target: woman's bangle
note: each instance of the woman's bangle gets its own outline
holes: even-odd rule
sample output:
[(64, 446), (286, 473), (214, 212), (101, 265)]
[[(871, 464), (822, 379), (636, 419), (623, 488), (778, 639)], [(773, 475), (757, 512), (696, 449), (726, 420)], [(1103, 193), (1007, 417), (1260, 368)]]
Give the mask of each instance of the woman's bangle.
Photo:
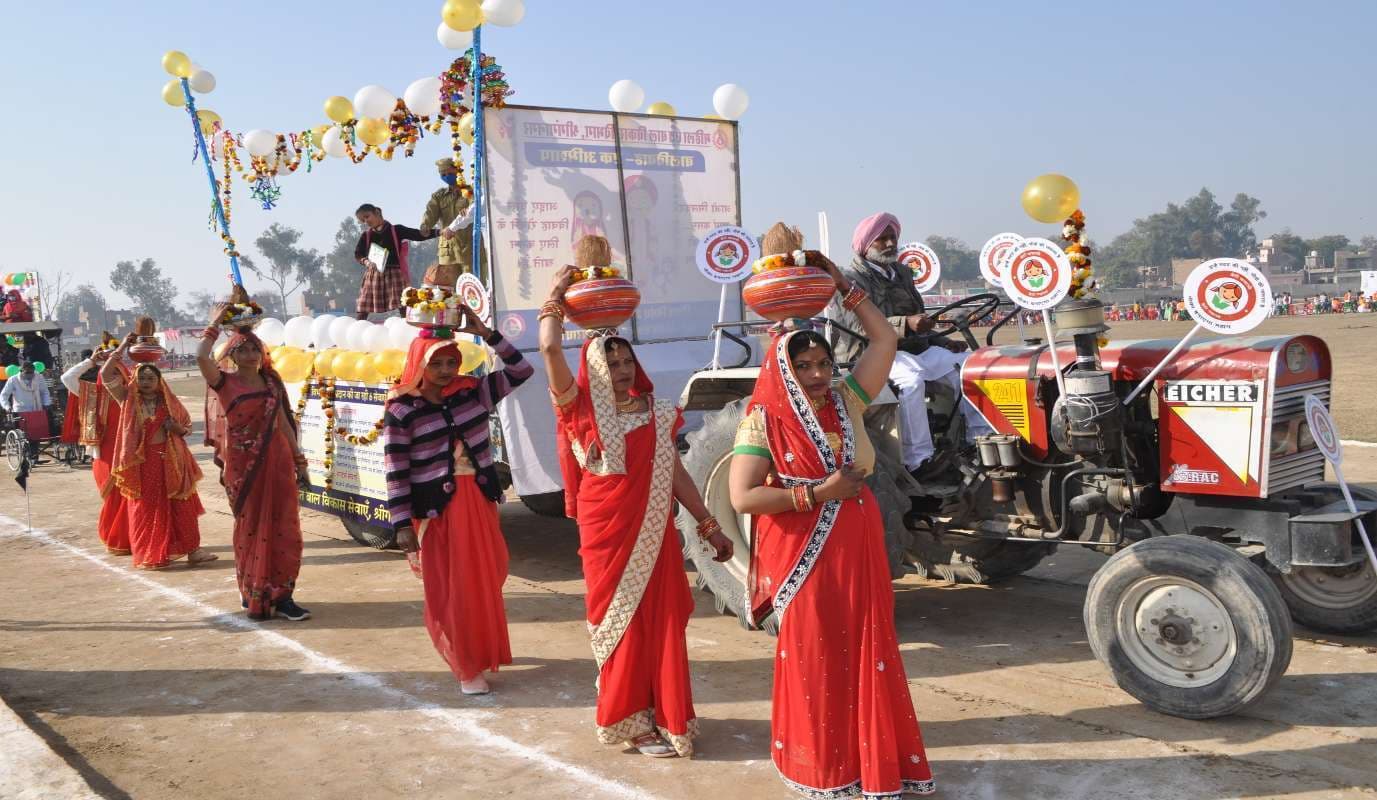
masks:
[(706, 540), (723, 531), (720, 524), (714, 517), (710, 516), (698, 522), (697, 527), (697, 533), (700, 539)]
[(808, 511), (812, 510), (813, 506), (811, 499), (810, 487), (803, 485), (791, 487), (792, 500), (795, 511)]
[(809, 485), (805, 487), (807, 495), (808, 505), (810, 509), (816, 506), (816, 500), (813, 486)]
[(850, 289), (846, 294), (843, 299), (842, 305), (845, 310), (852, 311), (868, 299), (868, 294), (858, 285), (853, 283)]
[(216, 325), (212, 324), (206, 327), (203, 331), (203, 337), (213, 341), (217, 339), (221, 332), (220, 328)]
[(565, 313), (561, 304), (557, 301), (553, 300), (549, 300), (544, 303), (541, 308), (537, 318), (538, 322), (548, 317), (556, 318), (560, 323), (564, 323)]

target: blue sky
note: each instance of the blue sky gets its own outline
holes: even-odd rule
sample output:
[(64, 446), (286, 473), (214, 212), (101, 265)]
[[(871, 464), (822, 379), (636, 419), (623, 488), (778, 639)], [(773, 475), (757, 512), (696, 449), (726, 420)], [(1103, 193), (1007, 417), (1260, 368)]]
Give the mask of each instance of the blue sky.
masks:
[[(1269, 215), (1258, 232), (1377, 234), (1374, 210), (1377, 51), (1368, 46), (1377, 11), (1372, 2), (944, 3), (892, 0), (805, 2), (702, 0), (696, 3), (527, 0), (527, 18), (517, 27), (488, 30), (484, 50), (498, 57), (522, 103), (606, 109), (609, 84), (630, 77), (686, 115), (708, 113), (715, 86), (736, 81), (752, 95), (741, 129), (743, 207), (747, 226), (758, 230), (779, 218), (800, 224), (812, 237), (817, 210), (830, 213), (835, 256), (857, 218), (888, 209), (903, 220), (905, 238), (954, 234), (976, 247), (995, 232), (1039, 230), (1018, 208), (1019, 190), (1035, 174), (1059, 170), (1079, 182), (1092, 236), (1104, 243), (1142, 217), (1208, 186), (1226, 203), (1239, 190), (1258, 196)], [(0, 52), (9, 116), (0, 130), (0, 209), (13, 227), (40, 234), (11, 237), (0, 259), (0, 271), (64, 269), (108, 291), (107, 274), (118, 259), (153, 257), (184, 291), (222, 288), (227, 265), (207, 224), (208, 192), (184, 113), (161, 103), (161, 53), (180, 48), (218, 77), (218, 88), (199, 102), (221, 114), (232, 129), (297, 130), (324, 122), (322, 100), (377, 82), (400, 94), (413, 79), (440, 72), (454, 56), (434, 40), (441, 2), (150, 2), (23, 4), (6, 12), (6, 45)], [(410, 161), (353, 165), (331, 159), (313, 173), (284, 178), (282, 205), (271, 213), (256, 209), (238, 181), (233, 230), (243, 249), (273, 220), (302, 229), (308, 244), (328, 250), (339, 221), (361, 202), (379, 203), (393, 220), (415, 224), (436, 181), (431, 163), (445, 145), (432, 137)]]

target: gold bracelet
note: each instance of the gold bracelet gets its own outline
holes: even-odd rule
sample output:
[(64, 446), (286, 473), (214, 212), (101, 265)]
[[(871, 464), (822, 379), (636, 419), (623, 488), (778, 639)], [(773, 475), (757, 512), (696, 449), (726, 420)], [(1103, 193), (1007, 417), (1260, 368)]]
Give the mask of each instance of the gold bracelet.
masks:
[(844, 309), (851, 312), (868, 298), (868, 294), (858, 284), (853, 283), (850, 289), (844, 297), (842, 304)]
[(709, 539), (712, 535), (723, 532), (720, 524), (714, 517), (710, 516), (697, 523), (697, 533), (700, 539), (705, 540)]

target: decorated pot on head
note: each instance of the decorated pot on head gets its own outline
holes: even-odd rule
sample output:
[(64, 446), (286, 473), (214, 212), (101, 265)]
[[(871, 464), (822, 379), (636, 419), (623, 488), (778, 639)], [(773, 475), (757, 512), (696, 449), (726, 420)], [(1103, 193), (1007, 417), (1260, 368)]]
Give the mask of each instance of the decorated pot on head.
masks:
[(464, 318), (459, 306), (459, 300), (452, 291), (438, 286), (424, 286), (418, 289), (409, 287), (403, 291), (401, 302), (405, 310), (405, 319), (409, 324), (424, 329), (462, 327)]
[(802, 233), (778, 222), (762, 237), (762, 251), (776, 253), (759, 259), (753, 267), (753, 275), (745, 281), (742, 290), (743, 300), (750, 309), (762, 317), (777, 322), (793, 318), (807, 319), (821, 314), (836, 291), (835, 282), (824, 268), (826, 261), (820, 252), (802, 250)]
[(136, 341), (129, 349), (128, 354), (133, 361), (144, 363), (155, 362), (164, 356), (166, 351), (160, 345), (156, 337), (156, 324), (152, 318), (145, 316), (141, 316), (135, 320)]
[(265, 316), (263, 308), (252, 300), (243, 286), (236, 285), (232, 291), (225, 310), (218, 323), (223, 330), (237, 330), (255, 327)]
[(575, 245), (575, 265), (577, 269), (574, 280), (565, 292), (564, 303), (567, 318), (576, 325), (587, 330), (615, 328), (623, 324), (633, 315), (641, 300), (640, 292), (631, 281), (623, 277), (619, 269), (611, 265), (611, 246), (604, 237), (589, 235), (581, 238)]

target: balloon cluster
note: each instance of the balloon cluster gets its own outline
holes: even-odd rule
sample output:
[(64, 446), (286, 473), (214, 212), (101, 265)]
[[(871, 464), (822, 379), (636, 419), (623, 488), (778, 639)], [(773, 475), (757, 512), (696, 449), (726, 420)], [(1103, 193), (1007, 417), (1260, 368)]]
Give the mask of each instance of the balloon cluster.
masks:
[[(712, 100), (715, 113), (704, 116), (710, 119), (737, 120), (745, 113), (749, 104), (749, 94), (741, 87), (733, 82), (719, 86), (715, 91)], [(636, 113), (645, 101), (645, 90), (633, 80), (624, 79), (616, 82), (609, 89), (609, 103), (615, 111), (623, 113)], [(662, 116), (675, 116), (677, 112), (671, 104), (661, 101), (650, 104), (646, 109), (646, 114)]]
[[(256, 333), (268, 348), (274, 366), (285, 382), (298, 383), (312, 376), (374, 384), (393, 382), (400, 376), (405, 363), (406, 351), (419, 331), (399, 317), (392, 317), (382, 324), (327, 314), (315, 317), (299, 316), (284, 323), (274, 318), (266, 318), (256, 327)], [(467, 342), (458, 342), (464, 357), (460, 371), (470, 372), (486, 359), (483, 347)]]
[[(5, 367), (4, 374), (5, 378), (10, 378), (19, 374), (21, 370), (20, 366), (11, 364)], [(40, 361), (34, 361), (33, 365), (35, 372), (41, 374), (45, 372), (47, 367), (45, 363)]]
[(1084, 233), (1085, 223), (1085, 214), (1078, 208), (1063, 223), (1062, 239), (1068, 242), (1065, 251), (1073, 267), (1070, 293), (1073, 298), (1080, 299), (1098, 290), (1098, 283), (1093, 276), (1091, 256), (1092, 251), (1088, 239)]
[(21, 286), (29, 281), (31, 274), (24, 272), (18, 272), (16, 273), (8, 273), (3, 276), (3, 285), (16, 287)]
[[(216, 87), (216, 80), (213, 74), (197, 65), (182, 51), (174, 50), (164, 53), (162, 60), (163, 69), (173, 77), (162, 88), (162, 99), (169, 105), (175, 107), (184, 107), (186, 103), (186, 93), (182, 87), (182, 80), (186, 80), (191, 91), (197, 94), (208, 94)], [(207, 111), (208, 116), (218, 120), (218, 115)]]

